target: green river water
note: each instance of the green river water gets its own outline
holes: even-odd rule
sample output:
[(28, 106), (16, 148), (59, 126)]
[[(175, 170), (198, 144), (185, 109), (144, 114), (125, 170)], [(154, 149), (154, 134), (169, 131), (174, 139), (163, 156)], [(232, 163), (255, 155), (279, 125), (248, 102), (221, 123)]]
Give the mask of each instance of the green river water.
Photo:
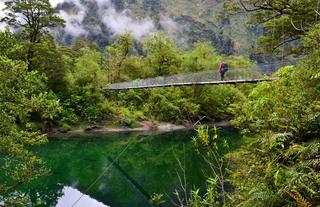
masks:
[[(43, 198), (47, 203), (42, 206), (55, 207), (103, 207), (107, 206), (118, 207), (143, 207), (151, 206), (148, 202), (149, 196), (155, 193), (163, 193), (166, 201), (162, 206), (172, 206), (170, 199), (174, 200), (173, 191), (179, 188), (178, 174), (182, 174), (177, 160), (185, 164), (186, 178), (189, 188), (204, 188), (206, 178), (202, 170), (206, 166), (192, 149), (191, 139), (195, 134), (194, 130), (159, 133), (110, 133), (112, 134), (78, 136), (55, 139), (51, 139), (47, 144), (36, 149), (36, 153), (44, 159), (51, 170), (49, 174), (34, 181), (24, 187), (33, 195), (37, 195)], [(223, 129), (219, 132), (221, 139), (226, 139), (232, 144), (233, 148), (237, 147), (241, 137), (235, 129)]]

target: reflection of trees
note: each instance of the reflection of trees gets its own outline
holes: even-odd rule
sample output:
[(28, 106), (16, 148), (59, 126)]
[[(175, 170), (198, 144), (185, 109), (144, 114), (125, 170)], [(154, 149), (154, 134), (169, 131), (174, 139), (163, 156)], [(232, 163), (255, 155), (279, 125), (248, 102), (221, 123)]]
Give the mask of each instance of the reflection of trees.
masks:
[[(42, 155), (47, 161), (52, 170), (51, 175), (40, 179), (34, 182), (29, 188), (32, 189), (32, 194), (38, 192), (43, 195), (46, 195), (47, 206), (55, 206), (58, 198), (62, 196), (62, 190), (65, 185), (74, 187), (83, 193), (97, 200), (112, 206), (147, 206), (147, 199), (137, 190), (137, 186), (133, 184), (132, 180), (139, 184), (144, 191), (149, 193), (156, 192), (168, 193), (172, 192), (178, 184), (176, 172), (178, 165), (176, 158), (186, 159), (186, 165), (188, 180), (190, 184), (199, 186), (204, 179), (200, 170), (201, 163), (193, 155), (189, 139), (192, 135), (188, 132), (171, 132), (163, 134), (142, 135), (135, 133), (131, 133), (111, 134), (96, 138), (90, 137), (53, 141), (44, 147), (38, 150), (38, 154)], [(92, 188), (87, 189), (94, 180), (101, 175), (105, 167), (110, 164), (108, 157), (115, 159), (118, 155), (129, 143), (128, 148), (118, 160), (115, 166), (111, 167)], [(185, 149), (186, 153), (183, 152), (183, 143), (185, 143)]]
[(116, 162), (111, 158), (110, 157), (108, 158), (109, 160), (112, 164), (126, 179), (147, 199), (147, 201), (149, 201), (151, 197), (149, 193), (132, 177)]
[(38, 206), (40, 207), (47, 207), (56, 206), (57, 203), (59, 198), (63, 196), (63, 185), (53, 182), (48, 183), (47, 181), (46, 183), (46, 178), (44, 179), (40, 178), (36, 183), (33, 182), (29, 187), (29, 191), (32, 199), (35, 204), (37, 202), (35, 201), (39, 198), (44, 201), (43, 205)]

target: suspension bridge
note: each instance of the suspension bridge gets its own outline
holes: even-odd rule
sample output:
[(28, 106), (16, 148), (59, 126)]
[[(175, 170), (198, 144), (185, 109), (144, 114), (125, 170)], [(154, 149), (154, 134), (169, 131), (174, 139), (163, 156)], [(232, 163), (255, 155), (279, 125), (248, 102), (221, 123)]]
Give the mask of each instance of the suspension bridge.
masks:
[(263, 81), (271, 81), (277, 79), (276, 77), (272, 77), (272, 74), (279, 68), (288, 63), (282, 62), (280, 63), (264, 64), (258, 65), (252, 68), (234, 69), (230, 69), (226, 72), (224, 80), (221, 80), (219, 72), (216, 70), (204, 71), (193, 73), (181, 74), (168, 76), (164, 76), (153, 78), (144, 79), (110, 84), (105, 87), (104, 90), (118, 90), (141, 89), (167, 87), (189, 86), (204, 85), (236, 84), (249, 83), (255, 83)]

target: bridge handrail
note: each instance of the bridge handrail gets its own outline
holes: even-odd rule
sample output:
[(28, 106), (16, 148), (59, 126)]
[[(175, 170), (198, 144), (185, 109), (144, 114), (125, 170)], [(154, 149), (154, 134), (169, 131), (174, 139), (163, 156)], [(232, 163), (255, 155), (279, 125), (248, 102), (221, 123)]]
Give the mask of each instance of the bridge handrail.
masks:
[(226, 83), (220, 80), (220, 73), (216, 70), (202, 71), (195, 73), (190, 73), (174, 75), (165, 76), (157, 77), (153, 78), (141, 79), (119, 83), (110, 84), (104, 88), (107, 90), (117, 90), (139, 88), (164, 87), (170, 86), (174, 86), (179, 85), (179, 86), (188, 85), (206, 85), (202, 83), (211, 84), (219, 84), (234, 83), (247, 81), (259, 81), (264, 80), (271, 75), (273, 71), (267, 71), (265, 70), (263, 74), (255, 68), (244, 68), (240, 69), (231, 69), (225, 73), (225, 79)]

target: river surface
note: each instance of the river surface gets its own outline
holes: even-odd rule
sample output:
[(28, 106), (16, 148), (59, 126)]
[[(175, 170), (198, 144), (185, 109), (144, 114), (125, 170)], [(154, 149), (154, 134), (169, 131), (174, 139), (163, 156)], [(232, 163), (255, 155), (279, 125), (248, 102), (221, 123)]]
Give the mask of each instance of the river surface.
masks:
[[(51, 139), (47, 144), (36, 149), (36, 153), (44, 159), (51, 170), (49, 174), (34, 181), (26, 186), (31, 195), (38, 194), (46, 203), (40, 206), (57, 207), (104, 207), (108, 206), (115, 207), (150, 207), (148, 200), (153, 193), (164, 193), (163, 199), (167, 202), (161, 206), (172, 206), (171, 202), (176, 199), (172, 192), (180, 187), (179, 176), (184, 177), (178, 160), (184, 168), (189, 190), (196, 188), (204, 189), (206, 177), (203, 172), (205, 165), (201, 159), (193, 150), (191, 139), (196, 133), (192, 131), (179, 131), (163, 133), (116, 133), (100, 135), (90, 135)], [(235, 148), (241, 137), (235, 129), (222, 129), (219, 134), (222, 139), (227, 139)]]

